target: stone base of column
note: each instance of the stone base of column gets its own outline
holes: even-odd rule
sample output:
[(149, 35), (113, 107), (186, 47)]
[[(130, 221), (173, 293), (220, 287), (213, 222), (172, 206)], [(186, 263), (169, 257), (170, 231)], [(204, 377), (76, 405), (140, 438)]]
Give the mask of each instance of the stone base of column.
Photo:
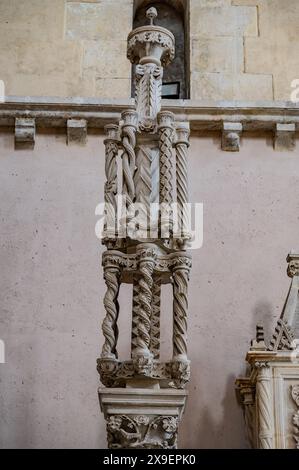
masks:
[(184, 409), (188, 393), (184, 390), (170, 389), (118, 388), (110, 389), (100, 387), (98, 391), (101, 409), (107, 422), (107, 432), (108, 448), (113, 449), (121, 449), (130, 448), (141, 449), (145, 448), (150, 449), (177, 449), (177, 444), (178, 428)]

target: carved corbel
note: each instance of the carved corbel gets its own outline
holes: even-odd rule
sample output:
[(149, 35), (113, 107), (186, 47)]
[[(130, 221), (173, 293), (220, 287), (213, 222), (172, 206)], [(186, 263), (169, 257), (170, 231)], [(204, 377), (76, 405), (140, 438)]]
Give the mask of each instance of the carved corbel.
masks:
[(189, 276), (191, 265), (191, 259), (185, 255), (179, 254), (173, 258), (173, 264), (171, 268), (173, 284), (173, 294), (174, 298), (173, 305), (173, 361), (184, 362), (188, 362), (187, 353), (187, 323), (188, 301), (188, 288)]
[(235, 152), (240, 150), (240, 140), (243, 128), (242, 124), (238, 122), (223, 122), (222, 137), (222, 150), (227, 151)]
[(281, 123), (277, 123), (275, 128), (274, 145), (274, 149), (280, 151), (290, 151), (294, 150), (295, 146), (295, 136), (296, 128), (295, 123), (286, 123), (288, 124)]
[(74, 143), (75, 144), (84, 145), (86, 144), (87, 136), (87, 121), (84, 119), (68, 119), (67, 122), (67, 144), (69, 145)]
[(110, 359), (117, 359), (117, 351), (116, 349), (118, 337), (118, 328), (117, 323), (119, 312), (118, 296), (120, 284), (121, 266), (119, 262), (119, 258), (109, 253), (103, 258), (104, 277), (107, 288), (104, 300), (104, 306), (106, 311), (106, 315), (103, 321), (102, 328), (105, 341), (102, 350), (101, 358)]
[(122, 113), (122, 124), (121, 135), (123, 151), (122, 156), (123, 178), (123, 194), (125, 198), (125, 215), (122, 219), (124, 224), (124, 232), (127, 228), (127, 225), (134, 214), (132, 214), (132, 207), (135, 197), (135, 191), (134, 176), (136, 169), (136, 157), (135, 153), (136, 139), (136, 135), (138, 120), (138, 115), (135, 111), (127, 110)]
[(15, 149), (33, 149), (35, 144), (35, 135), (36, 131), (35, 124), (35, 119), (29, 118), (15, 118)]
[(153, 361), (153, 356), (150, 351), (151, 337), (152, 298), (153, 296), (153, 275), (156, 257), (156, 251), (155, 246), (144, 244), (142, 244), (137, 247), (137, 256), (139, 261), (138, 298), (138, 321), (137, 330), (136, 347), (133, 356), (133, 360), (136, 366), (136, 373), (140, 375), (148, 375), (152, 369)]

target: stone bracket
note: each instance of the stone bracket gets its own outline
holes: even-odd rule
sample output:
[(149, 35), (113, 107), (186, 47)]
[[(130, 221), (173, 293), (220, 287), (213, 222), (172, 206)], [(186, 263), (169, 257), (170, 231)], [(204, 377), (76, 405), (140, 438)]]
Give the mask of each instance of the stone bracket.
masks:
[(280, 151), (290, 151), (294, 150), (295, 146), (295, 136), (296, 128), (295, 123), (290, 123), (286, 124), (282, 123), (277, 123), (275, 128), (274, 145), (274, 149)]
[(241, 123), (239, 122), (223, 122), (222, 135), (222, 150), (227, 151), (235, 152), (240, 150), (240, 138), (242, 133), (243, 127)]
[(84, 119), (68, 119), (67, 122), (67, 144), (69, 145), (74, 143), (75, 144), (84, 145), (86, 144), (87, 136), (87, 121)]
[(35, 144), (35, 132), (36, 134), (35, 125), (35, 119), (31, 118), (15, 118), (15, 149), (33, 149)]

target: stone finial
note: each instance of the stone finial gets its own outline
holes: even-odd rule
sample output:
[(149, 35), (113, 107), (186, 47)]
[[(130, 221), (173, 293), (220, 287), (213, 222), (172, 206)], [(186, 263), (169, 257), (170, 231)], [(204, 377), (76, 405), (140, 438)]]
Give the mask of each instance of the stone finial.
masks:
[(251, 341), (251, 350), (266, 350), (265, 340), (264, 335), (264, 328), (262, 324), (260, 323), (259, 322), (256, 326), (256, 337), (255, 339)]
[(157, 18), (158, 14), (157, 9), (154, 7), (150, 7), (146, 12), (146, 16), (150, 21), (150, 25), (154, 25), (154, 20)]

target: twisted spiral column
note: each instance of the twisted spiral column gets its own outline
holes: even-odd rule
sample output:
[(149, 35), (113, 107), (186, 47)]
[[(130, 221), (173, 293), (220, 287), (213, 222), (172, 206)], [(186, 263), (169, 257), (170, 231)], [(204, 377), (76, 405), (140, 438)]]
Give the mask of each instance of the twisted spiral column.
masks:
[(117, 358), (117, 351), (116, 349), (118, 337), (118, 332), (117, 321), (119, 313), (119, 309), (118, 296), (120, 284), (120, 277), (121, 271), (119, 266), (109, 262), (109, 258), (104, 265), (104, 277), (107, 288), (104, 298), (104, 306), (106, 311), (106, 315), (103, 321), (102, 329), (105, 340), (102, 350), (101, 358)]
[(189, 142), (189, 138), (190, 132), (188, 123), (180, 123), (176, 129), (176, 135), (177, 137), (175, 145), (176, 157), (176, 184), (177, 194), (178, 216), (178, 228), (179, 236), (187, 237), (190, 230), (190, 223), (187, 205), (189, 199), (188, 196), (188, 180), (187, 157)]
[(168, 227), (171, 234), (172, 230), (172, 226), (173, 226), (171, 206), (173, 202), (173, 186), (172, 181), (173, 175), (172, 171), (173, 167), (172, 161), (173, 157), (172, 149), (173, 139), (173, 130), (174, 116), (172, 112), (164, 111), (158, 114), (159, 141), (160, 163), (160, 179), (159, 192), (160, 214), (160, 229), (163, 237), (163, 229), (167, 234), (167, 229)]
[(160, 314), (161, 292), (161, 279), (155, 277), (153, 284), (152, 304), (151, 327), (151, 335), (150, 348), (152, 355), (153, 353), (154, 359), (158, 360), (160, 356)]
[(125, 197), (126, 214), (125, 223), (127, 223), (133, 217), (130, 213), (135, 197), (134, 175), (136, 170), (136, 158), (135, 154), (136, 138), (136, 134), (138, 119), (138, 114), (134, 111), (129, 110), (122, 113), (123, 126), (122, 127), (122, 141), (123, 151), (122, 155), (123, 177), (123, 193)]
[(152, 177), (151, 172), (152, 156), (152, 152), (151, 148), (144, 145), (139, 146), (137, 153), (137, 170), (135, 174), (136, 203), (139, 203), (138, 208), (138, 217), (140, 230), (145, 234), (144, 238), (147, 238), (147, 233), (149, 232), (150, 228), (149, 224), (150, 220), (150, 211), (152, 188)]
[(131, 357), (133, 357), (136, 349), (137, 348), (138, 326), (139, 316), (138, 318), (139, 310), (139, 289), (138, 278), (134, 276), (133, 285), (133, 296), (132, 317), (132, 322), (131, 343)]
[(118, 152), (118, 133), (119, 129), (117, 125), (112, 124), (105, 126), (105, 130), (107, 137), (104, 141), (105, 147), (105, 170), (106, 180), (104, 193), (105, 209), (105, 214), (104, 233), (109, 237), (115, 237), (116, 233), (117, 204), (116, 200), (117, 188), (117, 166), (116, 159)]
[(272, 402), (270, 384), (270, 368), (268, 363), (256, 363), (256, 366), (259, 370), (257, 378), (256, 392), (257, 396), (258, 416), (259, 427), (258, 428), (259, 448), (265, 449), (269, 449), (273, 448), (273, 437), (272, 414)]
[(172, 269), (173, 289), (173, 323), (173, 360), (186, 361), (187, 359), (187, 322), (188, 300), (188, 288), (189, 274), (191, 265), (190, 258), (178, 255), (179, 256), (175, 261), (175, 263)]
[(156, 255), (155, 248), (150, 245), (142, 244), (137, 249), (139, 260), (139, 277), (138, 286), (139, 290), (138, 299), (139, 306), (138, 313), (138, 319), (137, 334), (135, 354), (144, 357), (151, 356), (150, 350), (151, 334), (152, 297), (153, 283), (153, 274)]

